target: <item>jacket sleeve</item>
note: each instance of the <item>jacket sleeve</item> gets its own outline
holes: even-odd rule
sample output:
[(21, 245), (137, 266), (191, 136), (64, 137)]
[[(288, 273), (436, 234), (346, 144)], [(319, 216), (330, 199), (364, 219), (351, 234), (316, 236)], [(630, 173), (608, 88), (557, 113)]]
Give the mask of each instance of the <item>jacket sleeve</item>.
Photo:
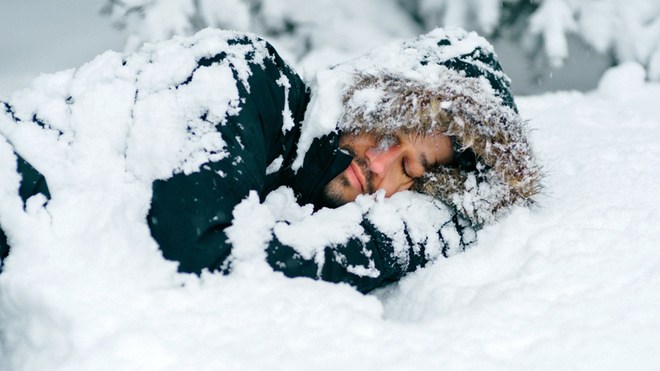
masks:
[[(296, 140), (282, 130), (284, 124), (283, 111), (287, 104), (295, 122), (302, 120), (306, 95), (305, 87), (301, 80), (281, 59), (270, 45), (262, 41), (256, 42), (248, 37), (229, 40), (230, 44), (246, 50), (260, 48), (257, 53), (245, 53), (245, 60), (232, 60), (233, 56), (223, 52), (199, 61), (199, 67), (222, 65), (232, 69), (241, 101), (239, 113), (214, 124), (225, 143), (226, 156), (222, 160), (203, 164), (198, 172), (188, 174), (178, 173), (167, 179), (157, 180), (153, 183), (151, 207), (147, 219), (152, 235), (159, 245), (165, 258), (180, 262), (179, 271), (199, 273), (204, 269), (214, 270), (222, 266), (231, 249), (224, 231), (227, 226), (231, 225), (233, 208), (253, 190), (262, 195), (267, 194), (271, 183), (276, 182), (273, 175), (266, 175), (268, 165), (285, 150), (294, 147), (289, 143)], [(246, 84), (237, 74), (234, 63), (247, 64), (251, 72)], [(255, 54), (266, 54), (264, 59), (255, 60)], [(196, 78), (194, 72), (190, 79)]]
[(441, 257), (447, 257), (463, 250), (475, 241), (475, 232), (469, 224), (454, 214), (438, 228), (433, 230), (434, 238), (426, 238), (422, 241), (416, 241), (412, 238), (411, 223), (404, 223), (404, 228), (393, 235), (384, 233), (365, 216), (360, 224), (363, 230), (360, 235), (349, 238), (342, 243), (334, 243), (324, 247), (313, 257), (305, 257), (293, 247), (285, 244), (274, 234), (267, 251), (268, 263), (276, 270), (289, 277), (307, 277), (332, 282), (345, 282), (364, 293), (398, 280), (406, 274), (424, 266), (431, 261)]
[[(19, 189), (19, 194), (24, 204), (26, 203), (28, 198), (39, 193), (43, 194), (48, 199), (50, 199), (50, 193), (44, 176), (40, 173), (19, 155), (16, 154), (17, 160), (17, 170), (21, 177), (22, 178)], [(1, 272), (2, 260), (8, 256), (10, 248), (4, 231), (0, 227), (0, 270)]]

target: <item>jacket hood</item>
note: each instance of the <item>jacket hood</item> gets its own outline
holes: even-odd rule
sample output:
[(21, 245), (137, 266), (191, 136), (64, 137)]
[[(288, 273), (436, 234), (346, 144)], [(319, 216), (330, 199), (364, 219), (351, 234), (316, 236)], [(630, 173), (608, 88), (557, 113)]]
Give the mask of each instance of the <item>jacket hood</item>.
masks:
[(340, 131), (367, 132), (384, 138), (395, 132), (442, 133), (451, 137), (458, 162), (451, 166), (438, 167), (429, 172), (414, 185), (416, 190), (433, 196), (453, 207), (474, 225), (480, 226), (493, 221), (500, 212), (514, 205), (529, 205), (540, 189), (540, 171), (527, 138), (527, 126), (519, 115), (511, 93), (509, 79), (503, 72), (491, 45), (477, 34), (458, 29), (437, 29), (416, 39), (395, 43), (373, 51), (367, 55), (334, 68), (333, 72), (343, 83), (341, 88), (342, 110), (337, 126)]

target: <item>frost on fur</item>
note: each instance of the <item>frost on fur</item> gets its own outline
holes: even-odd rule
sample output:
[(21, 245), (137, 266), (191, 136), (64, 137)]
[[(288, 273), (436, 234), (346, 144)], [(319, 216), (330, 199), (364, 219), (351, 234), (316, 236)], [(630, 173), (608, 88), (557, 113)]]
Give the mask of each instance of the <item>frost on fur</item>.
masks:
[(340, 123), (342, 130), (367, 132), (381, 138), (386, 138), (396, 132), (413, 132), (421, 134), (442, 133), (453, 138), (459, 147), (459, 151), (473, 151), (477, 161), (476, 166), (470, 169), (453, 166), (437, 166), (415, 183), (415, 189), (440, 199), (453, 207), (463, 216), (476, 225), (482, 225), (494, 220), (497, 212), (511, 205), (528, 205), (540, 187), (540, 172), (527, 139), (525, 124), (515, 110), (498, 97), (485, 79), (469, 78), (442, 65), (440, 76), (435, 84), (395, 75), (368, 76), (358, 75), (355, 83), (344, 96), (344, 113)]

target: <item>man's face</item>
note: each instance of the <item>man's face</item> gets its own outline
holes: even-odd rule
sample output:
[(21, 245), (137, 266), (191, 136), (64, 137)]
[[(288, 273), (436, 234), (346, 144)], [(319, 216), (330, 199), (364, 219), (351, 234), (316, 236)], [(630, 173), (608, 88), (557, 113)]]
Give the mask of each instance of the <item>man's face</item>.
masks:
[(340, 137), (339, 147), (349, 152), (354, 157), (349, 167), (324, 187), (324, 194), (329, 204), (333, 206), (339, 206), (355, 200), (359, 194), (371, 194), (381, 189), (385, 190), (385, 197), (389, 197), (397, 192), (410, 189), (414, 180), (421, 177), (433, 166), (451, 162), (453, 155), (451, 140), (448, 136), (437, 134), (422, 135), (401, 133), (385, 140), (378, 141), (371, 134), (362, 134), (358, 135), (344, 134)]

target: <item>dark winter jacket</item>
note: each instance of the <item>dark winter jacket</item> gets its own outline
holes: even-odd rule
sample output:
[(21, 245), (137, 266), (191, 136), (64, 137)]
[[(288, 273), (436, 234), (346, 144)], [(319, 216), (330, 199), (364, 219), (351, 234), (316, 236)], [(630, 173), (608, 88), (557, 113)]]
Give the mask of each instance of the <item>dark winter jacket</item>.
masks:
[[(311, 105), (323, 104), (324, 100), (343, 99), (344, 112), (337, 120), (338, 130), (371, 131), (384, 136), (388, 130), (405, 130), (423, 133), (439, 129), (452, 136), (459, 162), (453, 166), (435, 169), (421, 180), (416, 189), (443, 201), (453, 213), (438, 229), (433, 246), (427, 249), (433, 238), (418, 239), (405, 219), (403, 230), (385, 233), (365, 216), (361, 224), (364, 233), (345, 242), (326, 246), (322, 257), (306, 258), (292, 247), (281, 243), (274, 232), (267, 249), (267, 259), (272, 267), (290, 277), (307, 276), (333, 282), (347, 282), (364, 292), (394, 281), (440, 255), (449, 256), (474, 241), (474, 229), (494, 220), (499, 213), (514, 205), (528, 205), (540, 187), (540, 172), (527, 139), (525, 122), (519, 116), (509, 88), (509, 80), (503, 72), (490, 44), (476, 34), (463, 31), (439, 29), (417, 39), (391, 45), (334, 69), (334, 73), (343, 76), (333, 80), (349, 82), (335, 90), (343, 93), (343, 97), (325, 97), (317, 95)], [(230, 156), (223, 160), (205, 165), (200, 172), (156, 182), (149, 222), (154, 237), (160, 244), (166, 258), (181, 261), (180, 270), (194, 272), (204, 268), (226, 270), (231, 249), (224, 231), (232, 222), (231, 210), (252, 190), (256, 190), (263, 201), (269, 192), (282, 185), (293, 187), (300, 204), (311, 203), (323, 207), (320, 195), (322, 187), (347, 167), (352, 158), (337, 149), (337, 129), (314, 141), (305, 157), (303, 166), (295, 172), (295, 155), (300, 142), (303, 116), (307, 113), (306, 121), (318, 119), (310, 111), (332, 114), (329, 110), (310, 108), (306, 89), (296, 74), (267, 46), (271, 59), (250, 62), (251, 75), (247, 87), (238, 84), (243, 101), (239, 115), (228, 117), (229, 124), (216, 127), (228, 144)], [(373, 104), (365, 104), (363, 95), (354, 103), (352, 99), (361, 88), (381, 91)], [(287, 132), (282, 113), (287, 105), (295, 123)], [(267, 170), (281, 156), (282, 161), (277, 171)], [(221, 60), (220, 55), (202, 64)], [(277, 80), (286, 75), (287, 83)]]
[[(227, 123), (215, 125), (226, 143), (229, 156), (219, 161), (204, 164), (199, 172), (188, 174), (179, 173), (168, 179), (156, 181), (153, 186), (152, 205), (148, 220), (153, 236), (159, 244), (165, 258), (180, 262), (179, 271), (200, 273), (202, 269), (214, 270), (231, 268), (227, 261), (232, 249), (225, 232), (232, 223), (232, 209), (254, 189), (263, 201), (270, 191), (284, 185), (293, 188), (300, 204), (313, 203), (317, 208), (323, 205), (321, 194), (323, 186), (347, 168), (352, 158), (338, 149), (336, 132), (315, 140), (306, 154), (303, 166), (296, 173), (292, 170), (302, 123), (309, 98), (307, 89), (297, 74), (286, 65), (271, 46), (267, 46), (270, 57), (258, 62), (247, 57), (251, 73), (247, 86), (236, 80), (242, 100), (239, 115), (227, 117)], [(423, 248), (410, 246), (409, 261), (401, 264), (394, 258), (390, 239), (365, 219), (361, 224), (369, 238), (354, 238), (341, 245), (327, 246), (321, 270), (317, 261), (304, 259), (292, 247), (282, 244), (274, 235), (267, 248), (267, 260), (272, 267), (290, 277), (305, 276), (333, 282), (348, 282), (364, 293), (401, 277), (406, 273), (427, 263)], [(368, 266), (372, 260), (380, 273), (379, 277), (363, 276), (351, 272), (349, 267)], [(283, 130), (283, 111), (287, 105), (295, 124), (290, 130)], [(200, 60), (200, 67), (225, 61), (226, 55), (221, 53), (211, 58)], [(281, 157), (281, 164), (276, 171), (267, 171), (268, 167)], [(236, 39), (236, 45), (250, 43), (250, 39)], [(281, 76), (285, 76), (289, 83), (282, 84)]]
[[(207, 36), (228, 37), (228, 47), (198, 60), (197, 68), (182, 86), (204, 78), (204, 68), (229, 68), (240, 97), (239, 108), (222, 116), (202, 112), (200, 119), (213, 125), (224, 141), (226, 153), (192, 171), (176, 170), (172, 176), (154, 181), (151, 208), (146, 220), (166, 259), (179, 261), (179, 271), (199, 273), (205, 269), (228, 272), (232, 270), (232, 244), (227, 232), (235, 221), (234, 209), (254, 190), (263, 202), (271, 191), (286, 185), (293, 190), (299, 204), (314, 204), (316, 209), (323, 207), (322, 188), (346, 168), (353, 158), (338, 149), (338, 130), (372, 130), (375, 124), (394, 130), (401, 128), (383, 126), (388, 119), (398, 125), (414, 116), (413, 131), (431, 130), (445, 116), (438, 107), (468, 123), (465, 133), (457, 129), (456, 121), (442, 130), (453, 136), (457, 151), (468, 153), (473, 161), (467, 166), (458, 166), (444, 173), (430, 174), (419, 189), (442, 201), (422, 201), (443, 212), (434, 230), (421, 233), (415, 230), (415, 220), (429, 218), (408, 207), (410, 216), (394, 218), (401, 224), (388, 229), (377, 216), (364, 214), (358, 228), (361, 232), (336, 243), (329, 243), (312, 257), (283, 242), (274, 229), (266, 246), (266, 259), (272, 268), (290, 277), (308, 277), (334, 282), (347, 282), (363, 293), (397, 280), (439, 256), (450, 256), (475, 241), (474, 227), (492, 219), (494, 213), (507, 206), (527, 203), (537, 183), (536, 170), (506, 80), (491, 49), (461, 33), (445, 35), (439, 32), (394, 47), (394, 52), (386, 51), (396, 59), (414, 49), (414, 56), (390, 69), (369, 69), (369, 63), (347, 64), (348, 69), (336, 68), (335, 73), (351, 77), (342, 89), (343, 97), (312, 96), (297, 74), (287, 66), (270, 45), (255, 37), (206, 31)], [(390, 111), (366, 112), (350, 100), (359, 86), (403, 93), (409, 101), (398, 99), (403, 95), (396, 93), (390, 105), (385, 93), (381, 101)], [(302, 119), (310, 120), (310, 111), (326, 115), (336, 126), (308, 144)], [(344, 99), (345, 111), (341, 118), (329, 110), (313, 108), (314, 104), (333, 99)], [(439, 78), (427, 74), (426, 66), (441, 66)], [(370, 61), (377, 65), (386, 61), (377, 54)], [(416, 72), (418, 80), (409, 81), (409, 71)], [(302, 166), (297, 165), (301, 153), (305, 153)], [(31, 170), (19, 166), (19, 171), (28, 174)], [(374, 84), (363, 84), (364, 76)], [(44, 190), (35, 186), (32, 193)]]
[[(202, 164), (197, 172), (176, 171), (168, 178), (154, 181), (151, 208), (146, 218), (153, 237), (160, 247), (165, 258), (179, 262), (179, 271), (199, 273), (203, 270), (230, 272), (232, 247), (225, 232), (234, 220), (232, 210), (254, 190), (262, 200), (275, 189), (285, 185), (293, 189), (300, 205), (314, 204), (317, 209), (323, 207), (322, 190), (325, 185), (348, 167), (353, 158), (338, 149), (337, 132), (314, 139), (300, 167), (292, 166), (299, 153), (297, 148), (301, 133), (301, 126), (309, 100), (309, 92), (297, 74), (288, 67), (270, 45), (255, 37), (218, 32), (216, 37), (230, 37), (227, 50), (221, 50), (198, 61), (198, 66), (188, 80), (168, 89), (178, 89), (203, 77), (204, 67), (230, 68), (241, 100), (239, 109), (223, 117), (205, 113), (199, 118), (206, 122), (212, 122), (225, 144), (223, 158)], [(291, 246), (281, 243), (274, 233), (268, 244), (266, 260), (276, 270), (290, 277), (308, 277), (334, 282), (347, 282), (364, 293), (396, 279), (428, 262), (423, 247), (411, 245), (405, 261), (394, 257), (390, 239), (365, 218), (361, 224), (366, 235), (347, 238), (344, 243), (326, 246), (323, 260), (305, 258)], [(36, 193), (49, 194), (44, 177), (18, 155), (18, 171), (22, 176), (20, 194), (24, 201)], [(5, 234), (0, 233), (0, 246), (3, 257), (10, 251)], [(4, 102), (6, 116), (19, 123), (11, 105)], [(371, 268), (380, 274), (361, 274), (357, 267)], [(246, 63), (249, 68), (249, 78), (243, 75)]]

